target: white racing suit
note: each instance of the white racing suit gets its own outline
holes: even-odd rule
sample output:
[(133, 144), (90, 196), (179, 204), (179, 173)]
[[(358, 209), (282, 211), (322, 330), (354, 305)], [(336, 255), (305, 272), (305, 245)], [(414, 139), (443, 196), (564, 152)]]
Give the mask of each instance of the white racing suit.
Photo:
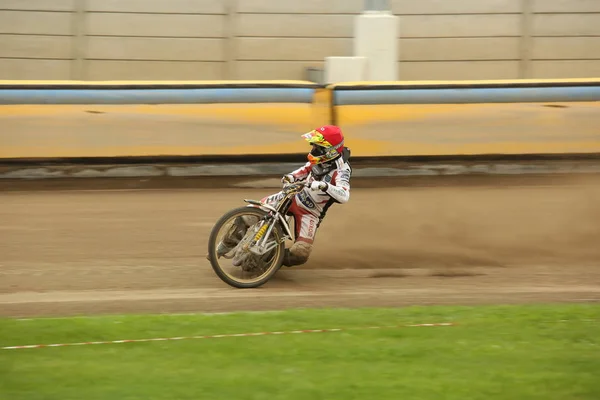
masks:
[[(307, 261), (310, 255), (317, 230), (331, 205), (335, 203), (345, 203), (349, 200), (350, 192), (350, 179), (352, 170), (348, 162), (343, 159), (347, 157), (338, 157), (333, 163), (332, 169), (320, 176), (315, 175), (314, 167), (308, 161), (303, 167), (299, 168), (291, 173), (295, 181), (304, 179), (313, 171), (307, 183), (309, 184), (316, 180), (329, 184), (325, 190), (312, 190), (308, 186), (295, 196), (289, 211), (294, 217), (295, 235), (295, 242), (285, 253), (283, 264), (288, 267), (303, 264)], [(265, 197), (262, 201), (270, 204), (274, 204), (283, 197), (283, 192), (278, 193)]]

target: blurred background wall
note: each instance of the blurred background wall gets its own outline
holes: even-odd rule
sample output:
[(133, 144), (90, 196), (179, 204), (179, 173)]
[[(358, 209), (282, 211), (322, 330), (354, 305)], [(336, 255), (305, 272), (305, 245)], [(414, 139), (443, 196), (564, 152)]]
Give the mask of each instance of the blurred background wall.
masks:
[[(307, 68), (323, 68), (325, 56), (351, 56), (354, 18), (363, 10), (364, 0), (18, 0), (0, 0), (0, 79), (153, 80), (272, 79), (308, 79)], [(600, 76), (600, 0), (390, 0), (392, 11), (399, 16), (399, 80), (503, 79), (587, 77)]]

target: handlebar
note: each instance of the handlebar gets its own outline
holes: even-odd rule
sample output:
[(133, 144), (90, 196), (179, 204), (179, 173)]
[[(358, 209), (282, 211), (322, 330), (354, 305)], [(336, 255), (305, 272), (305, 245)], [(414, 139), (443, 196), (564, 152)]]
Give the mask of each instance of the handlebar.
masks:
[(283, 186), (283, 192), (287, 194), (293, 193), (295, 192), (299, 192), (304, 188), (309, 186), (308, 181), (309, 180), (301, 180), (303, 181), (299, 181), (292, 183), (287, 184)]

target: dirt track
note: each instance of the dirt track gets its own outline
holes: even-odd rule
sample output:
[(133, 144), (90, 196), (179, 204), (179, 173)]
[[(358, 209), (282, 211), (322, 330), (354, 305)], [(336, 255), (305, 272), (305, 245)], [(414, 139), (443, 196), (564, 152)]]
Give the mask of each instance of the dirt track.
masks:
[(509, 179), (482, 178), (475, 184), (464, 185), (462, 178), (447, 178), (443, 186), (405, 186), (374, 189), (356, 187), (349, 204), (333, 207), (318, 234), (316, 248), (307, 266), (282, 270), (274, 281), (257, 290), (235, 290), (219, 281), (204, 258), (206, 242), (212, 223), (225, 211), (240, 204), (242, 198), (260, 198), (272, 189), (187, 189), (92, 191), (17, 191), (0, 193), (0, 316), (59, 315), (89, 313), (219, 311), (314, 306), (366, 306), (379, 305), (505, 303), (539, 301), (600, 301), (600, 178), (548, 179), (537, 185), (517, 185)]

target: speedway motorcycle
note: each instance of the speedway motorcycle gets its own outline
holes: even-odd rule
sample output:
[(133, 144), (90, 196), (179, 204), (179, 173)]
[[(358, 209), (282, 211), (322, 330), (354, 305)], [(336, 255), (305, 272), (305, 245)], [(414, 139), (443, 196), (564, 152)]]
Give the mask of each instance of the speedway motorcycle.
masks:
[[(276, 204), (270, 205), (256, 200), (244, 199), (248, 205), (233, 209), (223, 215), (215, 224), (211, 231), (208, 242), (208, 253), (211, 266), (218, 277), (226, 283), (235, 288), (256, 288), (263, 285), (273, 277), (282, 265), (285, 251), (285, 240), (295, 240), (290, 227), (294, 217), (288, 212), (296, 194), (300, 193), (308, 184), (308, 179), (301, 181), (285, 185), (282, 190), (283, 196)], [(236, 236), (237, 244), (223, 255), (218, 256), (217, 251), (219, 244), (227, 237)], [(240, 224), (235, 222), (241, 220), (245, 222), (240, 231)]]

